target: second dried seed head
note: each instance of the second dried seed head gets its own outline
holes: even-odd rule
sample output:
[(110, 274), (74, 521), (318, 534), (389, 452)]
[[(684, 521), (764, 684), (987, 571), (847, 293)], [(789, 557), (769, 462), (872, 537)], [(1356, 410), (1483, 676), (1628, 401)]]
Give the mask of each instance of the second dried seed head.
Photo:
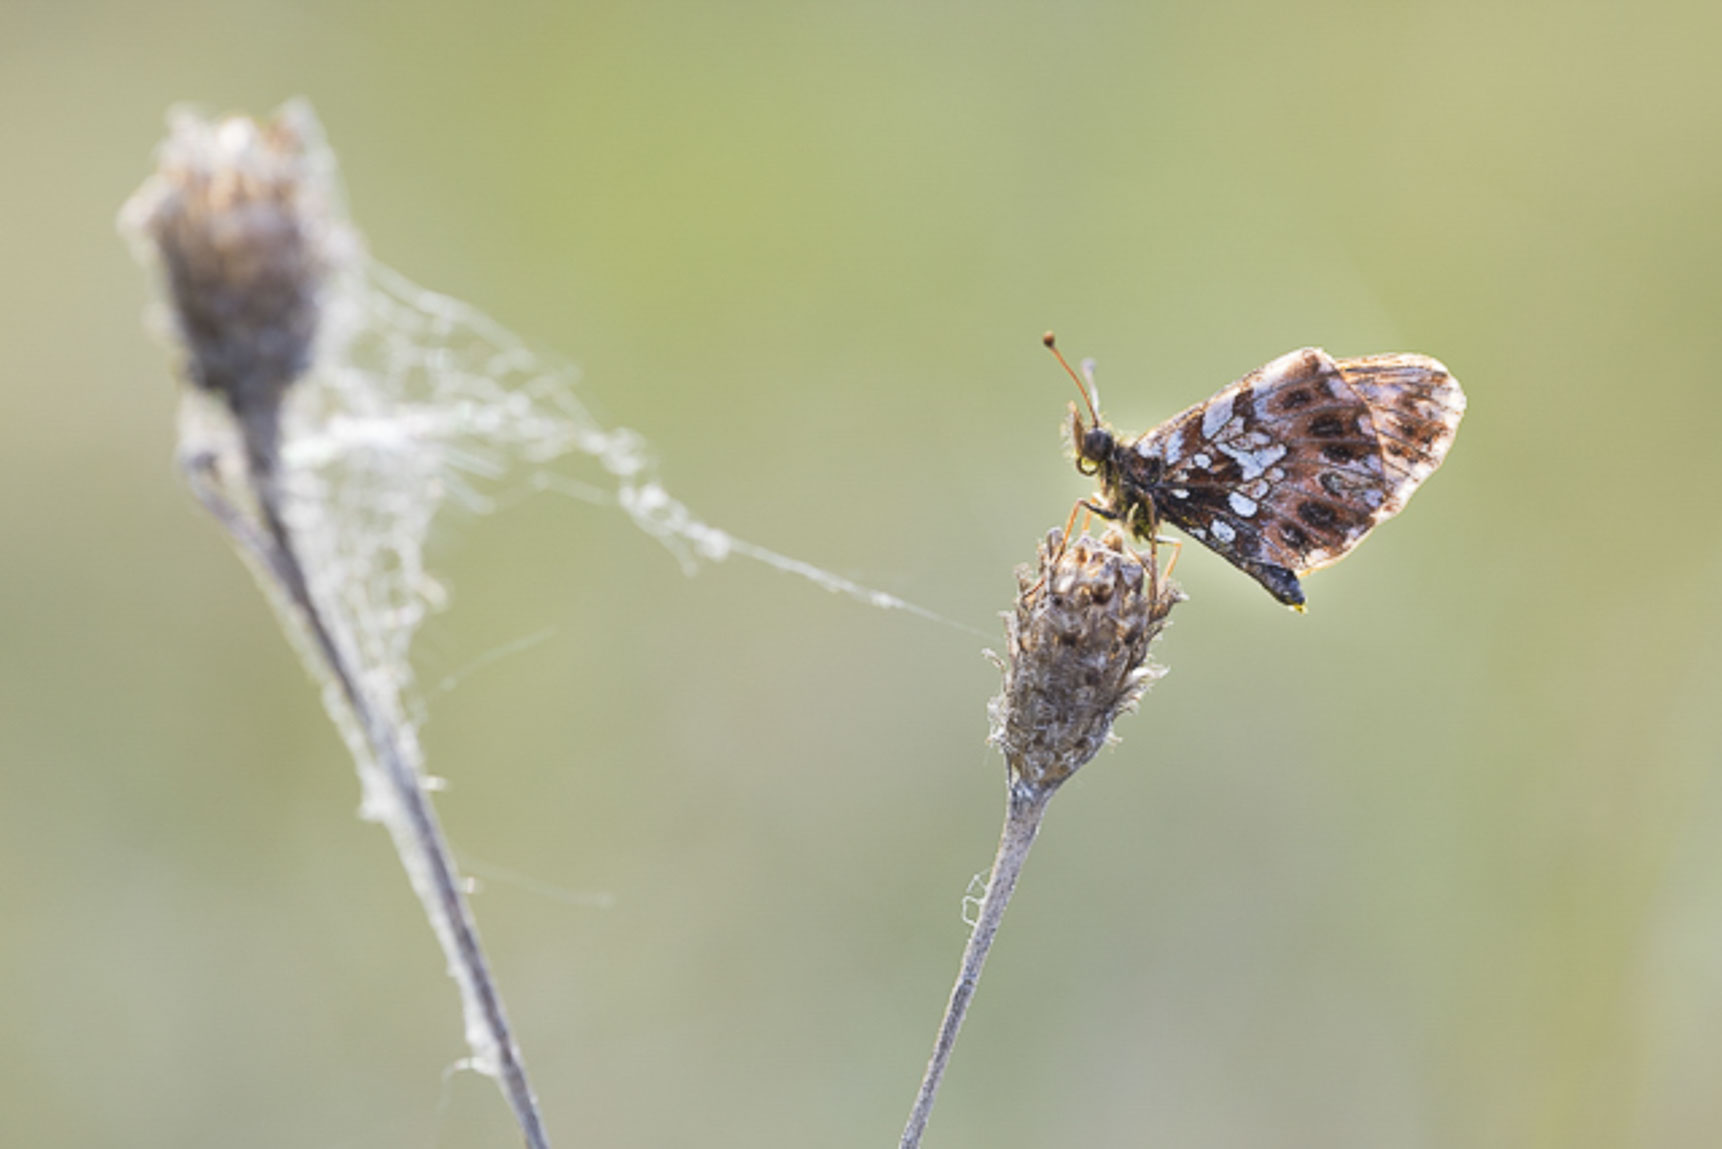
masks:
[(1040, 546), (1038, 567), (1019, 569), (1019, 596), (1013, 613), (1006, 616), (1007, 651), (1001, 660), (1005, 687), (990, 703), (991, 741), (1004, 754), (1013, 786), (1044, 790), (1056, 788), (1107, 744), (1116, 717), (1130, 709), (1162, 670), (1148, 662), (1148, 650), (1183, 594), (1159, 574), (1153, 556), (1135, 553), (1115, 531), (1098, 541), (1084, 535), (1065, 545), (1060, 532), (1052, 531)]

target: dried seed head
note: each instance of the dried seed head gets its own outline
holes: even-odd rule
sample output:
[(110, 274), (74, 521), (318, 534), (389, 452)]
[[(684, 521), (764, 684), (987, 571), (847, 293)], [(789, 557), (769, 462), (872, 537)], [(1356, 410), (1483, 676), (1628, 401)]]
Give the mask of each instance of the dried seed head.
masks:
[(1063, 547), (1061, 532), (1054, 530), (1040, 545), (1038, 570), (1019, 568), (1019, 596), (1014, 613), (1006, 616), (1008, 651), (1003, 661), (1004, 688), (988, 707), (992, 726), (990, 740), (1004, 753), (1014, 786), (1050, 791), (1068, 778), (1107, 742), (1115, 718), (1132, 707), (1162, 670), (1146, 662), (1150, 644), (1166, 624), (1170, 609), (1185, 596), (1172, 584), (1158, 577), (1152, 557), (1136, 554), (1114, 530), (1099, 541), (1083, 536)]
[(171, 331), (183, 350), (183, 372), (193, 385), (223, 397), (256, 445), (272, 449), (280, 402), (285, 391), (310, 365), (320, 322), (322, 288), (334, 263), (356, 245), (341, 220), (332, 172), (322, 162), (320, 127), (306, 104), (290, 104), (266, 124), (239, 117), (214, 122), (182, 110), (171, 117), (169, 138), (159, 148), (158, 169), (121, 209), (120, 226), (144, 262), (158, 270), (166, 290)]

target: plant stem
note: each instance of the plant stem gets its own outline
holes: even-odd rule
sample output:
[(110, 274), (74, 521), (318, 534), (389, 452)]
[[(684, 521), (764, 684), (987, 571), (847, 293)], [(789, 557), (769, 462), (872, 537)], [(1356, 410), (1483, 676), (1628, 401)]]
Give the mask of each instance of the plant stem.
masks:
[(929, 1064), (900, 1142), (900, 1149), (917, 1149), (931, 1114), (937, 1092), (992, 945), (1042, 821), (1048, 803), (1056, 788), (1013, 782), (1008, 787), (1007, 805), (997, 854), (938, 1034)]
[(411, 882), (424, 907), (462, 993), (470, 1027), (475, 1019), (495, 1054), (494, 1074), (530, 1149), (549, 1149), (548, 1137), (494, 979), (490, 971), (452, 855), (421, 776), (404, 747), (405, 736), (365, 692), (359, 673), (341, 646), (312, 593), (306, 573), (281, 512), (272, 467), (258, 466), (259, 455), (253, 453), (250, 479), (263, 522), (262, 529), (224, 496), (196, 461), (188, 469), (197, 496), (276, 587), (299, 618), (316, 653), (335, 682), (376, 763), (396, 811), (383, 816)]

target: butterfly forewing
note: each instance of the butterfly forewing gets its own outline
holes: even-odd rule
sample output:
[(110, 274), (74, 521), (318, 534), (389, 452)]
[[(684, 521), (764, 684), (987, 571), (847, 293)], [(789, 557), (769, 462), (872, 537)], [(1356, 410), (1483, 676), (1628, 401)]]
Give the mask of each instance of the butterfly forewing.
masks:
[(1296, 576), (1340, 560), (1377, 524), (1396, 513), (1445, 456), (1465, 405), (1458, 384), (1438, 361), (1419, 355), (1388, 355), (1338, 361), (1312, 347), (1280, 357), (1142, 436), (1120, 453), (1159, 463), (1155, 481), (1138, 485), (1156, 512), (1250, 574), (1283, 602), (1302, 603)]

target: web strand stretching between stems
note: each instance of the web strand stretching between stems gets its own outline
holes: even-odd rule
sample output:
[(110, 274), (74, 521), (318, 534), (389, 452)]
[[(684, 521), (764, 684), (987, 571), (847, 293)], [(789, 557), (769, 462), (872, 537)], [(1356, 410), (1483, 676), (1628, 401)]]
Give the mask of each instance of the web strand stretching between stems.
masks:
[(531, 1147), (548, 1143), (452, 857), (431, 804), (418, 733), (424, 712), (409, 653), (423, 621), (446, 605), (447, 593), (423, 563), (432, 522), (450, 500), (473, 514), (488, 511), (513, 490), (558, 490), (614, 504), (690, 571), (739, 553), (869, 604), (946, 621), (911, 604), (730, 536), (696, 517), (660, 485), (646, 441), (629, 429), (602, 427), (574, 396), (574, 370), (532, 350), (487, 317), (457, 300), (425, 290), (370, 258), (345, 213), (334, 157), (308, 104), (294, 101), (268, 123), (174, 112), (157, 170), (121, 210), (120, 229), (162, 289), (151, 319), (178, 356), (186, 384), (180, 408), (180, 463), (196, 492), (248, 560), (311, 674), (359, 769), (362, 816), (386, 825), (460, 989), (471, 1068), (497, 1078)]
[[(457, 299), (422, 288), (369, 256), (345, 213), (335, 160), (307, 103), (287, 104), (269, 130), (290, 131), (297, 147), (287, 163), (298, 190), (302, 221), (322, 258), (314, 352), (280, 403), (271, 472), (309, 585), (328, 611), (341, 615), (340, 628), (370, 690), (416, 720), (422, 709), (408, 653), (422, 622), (447, 605), (447, 591), (424, 565), (424, 547), (434, 521), (448, 502), (480, 515), (523, 492), (546, 490), (614, 505), (673, 554), (686, 573), (739, 554), (870, 605), (950, 623), (931, 611), (744, 540), (700, 519), (662, 485), (648, 441), (628, 428), (602, 426), (574, 394), (579, 375), (570, 365), (528, 346), (492, 319)], [(258, 126), (247, 120), (212, 121), (180, 109), (162, 148), (163, 171), (147, 181), (122, 212), (120, 228), (146, 266), (162, 265), (153, 229), (190, 169), (205, 179), (240, 152), (256, 163)], [(218, 395), (196, 385), (186, 389), (180, 415), (180, 460), (251, 515), (257, 509), (247, 473), (245, 436)], [(185, 343), (184, 321), (166, 300), (152, 309), (152, 324), (175, 346)]]

